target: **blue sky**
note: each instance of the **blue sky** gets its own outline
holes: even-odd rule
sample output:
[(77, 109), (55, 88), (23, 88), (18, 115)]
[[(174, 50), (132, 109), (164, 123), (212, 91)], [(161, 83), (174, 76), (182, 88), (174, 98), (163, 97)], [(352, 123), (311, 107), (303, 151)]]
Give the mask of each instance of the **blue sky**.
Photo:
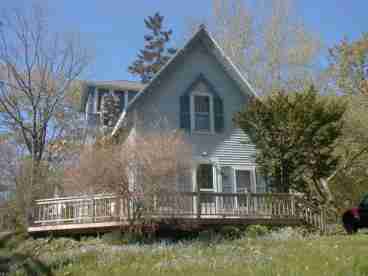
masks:
[[(73, 30), (80, 31), (85, 44), (92, 49), (95, 55), (94, 62), (84, 74), (83, 78), (104, 80), (115, 79), (132, 79), (126, 68), (135, 58), (137, 51), (143, 47), (143, 36), (146, 32), (143, 22), (144, 18), (158, 11), (165, 16), (167, 25), (174, 30), (174, 45), (180, 46), (187, 31), (187, 26), (189, 18), (206, 18), (211, 12), (211, 0), (91, 0), (87, 1), (79, 0), (40, 0), (41, 3), (47, 3), (51, 17), (51, 28), (63, 31)], [(322, 39), (326, 48), (333, 45), (344, 37), (351, 39), (359, 37), (362, 32), (368, 32), (368, 0), (296, 0), (296, 7), (298, 15), (302, 17), (308, 28)], [(0, 0), (0, 8), (16, 7), (29, 5), (30, 0)]]

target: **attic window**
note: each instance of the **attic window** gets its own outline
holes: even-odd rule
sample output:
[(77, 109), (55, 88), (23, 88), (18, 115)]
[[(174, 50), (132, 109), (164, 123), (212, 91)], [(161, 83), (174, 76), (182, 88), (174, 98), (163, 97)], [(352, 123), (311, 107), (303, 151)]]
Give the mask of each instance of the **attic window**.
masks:
[(209, 91), (201, 91), (195, 90), (190, 90), (180, 96), (180, 123), (179, 127), (188, 131), (188, 132), (211, 133), (211, 134), (224, 132), (224, 106), (222, 98), (215, 92), (210, 89)]
[(192, 129), (193, 131), (204, 132), (213, 132), (213, 102), (212, 95), (205, 93), (193, 93), (191, 99), (192, 113), (191, 111)]

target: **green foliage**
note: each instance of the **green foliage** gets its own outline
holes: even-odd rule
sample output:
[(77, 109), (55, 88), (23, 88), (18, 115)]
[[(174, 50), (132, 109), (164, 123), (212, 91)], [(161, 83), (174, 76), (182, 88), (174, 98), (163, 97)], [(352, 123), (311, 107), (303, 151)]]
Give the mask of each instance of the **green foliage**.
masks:
[(6, 235), (0, 238), (0, 248), (5, 248), (9, 250), (13, 250), (26, 241), (29, 236), (28, 235), (26, 232), (19, 232), (17, 233), (12, 233), (8, 235)]
[(138, 75), (141, 79), (141, 83), (148, 83), (153, 77), (167, 62), (170, 58), (177, 50), (173, 48), (168, 48), (167, 45), (170, 41), (172, 30), (163, 30), (163, 23), (164, 17), (157, 13), (153, 16), (150, 16), (144, 20), (146, 28), (150, 31), (150, 34), (144, 35), (145, 45), (144, 49), (140, 51), (136, 59), (131, 66), (128, 67), (128, 71), (134, 75)]
[(236, 120), (242, 129), (248, 133), (258, 149), (257, 154), (257, 162), (273, 188), (281, 192), (287, 192), (291, 189), (302, 192), (317, 192), (322, 188), (318, 186), (319, 179), (327, 177), (335, 170), (339, 160), (333, 153), (335, 148), (336, 140), (341, 136), (343, 124), (341, 119), (346, 109), (346, 103), (340, 99), (331, 99), (320, 96), (313, 86), (305, 91), (295, 93), (277, 92), (263, 99), (253, 99), (244, 110), (237, 115)]
[(239, 227), (228, 225), (230, 226), (224, 226), (220, 228), (219, 233), (221, 236), (222, 237), (228, 240), (233, 240), (241, 238), (242, 234), (241, 229), (240, 231)]
[(121, 231), (114, 231), (106, 233), (101, 236), (102, 241), (108, 244), (113, 245), (119, 245), (123, 244), (123, 235)]
[[(80, 242), (78, 246), (63, 250), (55, 250), (55, 243), (60, 244), (57, 239), (49, 240), (46, 244), (44, 239), (30, 241), (34, 248), (39, 248), (40, 255), (36, 257), (25, 253), (17, 259), (13, 257), (11, 263), (16, 265), (20, 272), (29, 269), (22, 275), (51, 275), (46, 273), (51, 271), (52, 275), (189, 275), (197, 276), (213, 275), (217, 276), (228, 275), (296, 275), (306, 276), (323, 275), (367, 275), (367, 269), (366, 254), (368, 242), (365, 234), (353, 236), (344, 235), (323, 237), (314, 236), (304, 238), (297, 234), (299, 230), (285, 227), (260, 239), (242, 239), (231, 241), (219, 241), (206, 246), (201, 242), (181, 243), (165, 246), (161, 244), (146, 245), (114, 246), (108, 246), (104, 244), (97, 244), (91, 248), (90, 243)], [(38, 273), (31, 274), (31, 270)], [(71, 244), (77, 243), (72, 240)]]
[(368, 73), (367, 69), (368, 59), (368, 34), (364, 34), (355, 41), (344, 40), (329, 50), (330, 65), (328, 69), (331, 77), (331, 83), (339, 98), (343, 94), (349, 103), (347, 111), (344, 117), (345, 123), (342, 136), (337, 147), (337, 154), (343, 158), (344, 170), (341, 170), (331, 182), (332, 189), (335, 195), (336, 201), (340, 202), (339, 207), (340, 211), (353, 206), (359, 202), (361, 196), (368, 188), (368, 174), (366, 169), (368, 157), (368, 130), (367, 126), (368, 120), (367, 112), (368, 104)]
[(256, 238), (262, 236), (264, 236), (270, 232), (269, 228), (267, 226), (261, 225), (251, 225), (247, 227), (245, 231), (245, 236), (251, 238)]
[(216, 232), (212, 229), (207, 229), (209, 230), (203, 230), (198, 233), (198, 241), (206, 243), (211, 243), (216, 240), (217, 236)]

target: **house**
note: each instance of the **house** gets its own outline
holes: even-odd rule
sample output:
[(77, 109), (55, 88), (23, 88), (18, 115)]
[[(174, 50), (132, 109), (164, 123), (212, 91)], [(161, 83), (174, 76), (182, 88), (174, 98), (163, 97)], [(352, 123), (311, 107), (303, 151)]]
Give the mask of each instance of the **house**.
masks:
[[(191, 178), (180, 184), (184, 201), (172, 201), (176, 203), (157, 210), (153, 217), (193, 220), (203, 223), (211, 221), (217, 223), (252, 222), (300, 223), (300, 218), (308, 217), (311, 210), (304, 212), (298, 212), (294, 195), (266, 194), (267, 188), (264, 180), (258, 171), (255, 159), (256, 148), (246, 133), (239, 129), (233, 120), (235, 114), (245, 107), (249, 101), (258, 95), (240, 72), (205, 28), (201, 27), (194, 35), (167, 63), (147, 85), (126, 81), (100, 82), (86, 82), (82, 99), (82, 109), (88, 122), (89, 128), (110, 128), (109, 135), (114, 137), (119, 135), (121, 129), (127, 129), (130, 137), (157, 130), (154, 122), (165, 120), (165, 128), (174, 130), (183, 129), (185, 139), (192, 147), (193, 168)], [(114, 227), (129, 217), (130, 204), (112, 195), (103, 196), (98, 195), (91, 197), (72, 197), (40, 200), (36, 202), (35, 220), (30, 232), (72, 229), (79, 228), (75, 224), (84, 221), (89, 224), (83, 227), (97, 229), (100, 222), (102, 227)], [(104, 113), (102, 107), (108, 98), (107, 94), (116, 98), (118, 104), (111, 112), (114, 116)], [(322, 216), (320, 212), (314, 222), (322, 224)], [(111, 224), (106, 225), (105, 218), (112, 220)]]
[(161, 70), (150, 83), (145, 86), (137, 83), (120, 81), (116, 82), (101, 82), (89, 83), (85, 92), (83, 107), (87, 119), (92, 118), (90, 124), (96, 124), (96, 117), (101, 116), (101, 106), (103, 95), (109, 91), (114, 93), (120, 99), (121, 115), (111, 134), (116, 135), (126, 122), (133, 119), (138, 120), (140, 124), (133, 124), (131, 132), (137, 135), (151, 130), (155, 122), (164, 120), (170, 129), (183, 129), (186, 134), (186, 140), (193, 148), (193, 159), (196, 165), (193, 169), (192, 183), (186, 183), (188, 191), (194, 191), (197, 184), (197, 175), (205, 175), (208, 182), (199, 184), (203, 190), (215, 192), (266, 192), (266, 187), (256, 168), (255, 157), (255, 147), (245, 132), (239, 129), (233, 121), (234, 115), (242, 109), (252, 97), (256, 97), (256, 93), (249, 83), (225, 54), (205, 28), (201, 28), (189, 41)]

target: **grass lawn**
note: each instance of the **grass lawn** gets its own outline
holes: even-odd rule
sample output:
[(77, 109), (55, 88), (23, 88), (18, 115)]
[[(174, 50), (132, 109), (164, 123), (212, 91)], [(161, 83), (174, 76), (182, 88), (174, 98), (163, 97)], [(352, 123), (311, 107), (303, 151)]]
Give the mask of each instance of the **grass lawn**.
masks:
[[(22, 254), (31, 258), (23, 260), (23, 263), (28, 262), (28, 266), (36, 270), (39, 263), (46, 267), (56, 275), (156, 275), (279, 275), (293, 275), (297, 276), (308, 275), (314, 276), (323, 275), (368, 275), (368, 234), (359, 234), (354, 236), (340, 235), (324, 237), (315, 237), (304, 238), (288, 234), (283, 232), (256, 238), (244, 238), (236, 240), (210, 243), (197, 241), (167, 245), (162, 244), (144, 245), (109, 245), (100, 240), (96, 239), (79, 242), (67, 239), (41, 240), (29, 240), (19, 245), (14, 249), (12, 254)], [(41, 268), (39, 274), (43, 273)]]

